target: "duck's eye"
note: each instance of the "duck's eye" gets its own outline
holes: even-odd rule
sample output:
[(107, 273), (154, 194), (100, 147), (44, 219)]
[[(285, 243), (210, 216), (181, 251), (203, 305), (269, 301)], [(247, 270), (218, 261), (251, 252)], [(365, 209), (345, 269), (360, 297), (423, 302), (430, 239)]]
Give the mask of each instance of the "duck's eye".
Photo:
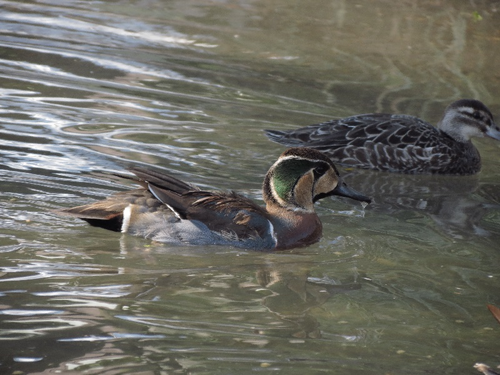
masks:
[(474, 111), (472, 115), (473, 118), (477, 120), (481, 120), (482, 118), (482, 116), (480, 112), (478, 111)]
[(315, 177), (318, 178), (325, 174), (327, 172), (328, 168), (328, 166), (324, 164), (320, 164), (322, 165), (318, 165), (314, 170), (313, 169)]

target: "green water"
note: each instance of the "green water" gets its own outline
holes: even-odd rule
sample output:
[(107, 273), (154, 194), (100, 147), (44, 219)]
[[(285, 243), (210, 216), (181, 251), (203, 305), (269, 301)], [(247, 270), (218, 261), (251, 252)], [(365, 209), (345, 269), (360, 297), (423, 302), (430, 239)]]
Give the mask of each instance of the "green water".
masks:
[(375, 199), (365, 210), (359, 203), (340, 199), (325, 199), (316, 206), (324, 226), (323, 240), (310, 247), (272, 254), (217, 247), (172, 247), (91, 227), (82, 222), (53, 214), (50, 210), (95, 201), (125, 187), (119, 179), (105, 175), (135, 164), (167, 168), (173, 175), (205, 187), (237, 190), (260, 202), (262, 177), (284, 148), (265, 139), (262, 129), (289, 129), (357, 113), (390, 112), (414, 114), (435, 124), (450, 101), (471, 97), (480, 99), (500, 118), (500, 6), (497, 2), (417, 1), (158, 1), (1, 1), (0, 6), (0, 373), (5, 374), (233, 374), (237, 373), (338, 374), (475, 374), (474, 363), (500, 364), (499, 339), (500, 327), (486, 308), (487, 304), (499, 305), (500, 188), (499, 142), (488, 139), (475, 140), (484, 161), (480, 175), (467, 177), (403, 176), (384, 173), (340, 169), (348, 184)]

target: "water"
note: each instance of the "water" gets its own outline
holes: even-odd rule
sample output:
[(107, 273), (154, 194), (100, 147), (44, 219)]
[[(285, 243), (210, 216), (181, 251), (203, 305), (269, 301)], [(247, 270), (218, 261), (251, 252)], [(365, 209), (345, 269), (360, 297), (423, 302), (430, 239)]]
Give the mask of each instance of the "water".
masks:
[(122, 189), (124, 182), (105, 173), (122, 171), (130, 164), (162, 166), (178, 177), (206, 187), (237, 190), (259, 201), (262, 177), (283, 149), (265, 139), (262, 129), (289, 129), (347, 115), (377, 111), (409, 113), (437, 123), (446, 104), (463, 96), (481, 99), (500, 118), (500, 76), (497, 69), (500, 57), (500, 9), (497, 2), (371, 1), (148, 1), (66, 2), (0, 1), (1, 189), (0, 204), (0, 366), (2, 373), (179, 374), (289, 373), (382, 374), (474, 374), (473, 363), (500, 364), (498, 341), (500, 328), (485, 306), (500, 305), (498, 259), (500, 232), (500, 143), (486, 139), (475, 140), (483, 159), (483, 171), (476, 177), (401, 176), (367, 171), (341, 170), (349, 184), (375, 199), (365, 210), (358, 203), (339, 199), (322, 201), (317, 207), (325, 229), (322, 241), (307, 248), (271, 254), (216, 247), (171, 247), (94, 228), (76, 220), (54, 215), (50, 210), (93, 201)]

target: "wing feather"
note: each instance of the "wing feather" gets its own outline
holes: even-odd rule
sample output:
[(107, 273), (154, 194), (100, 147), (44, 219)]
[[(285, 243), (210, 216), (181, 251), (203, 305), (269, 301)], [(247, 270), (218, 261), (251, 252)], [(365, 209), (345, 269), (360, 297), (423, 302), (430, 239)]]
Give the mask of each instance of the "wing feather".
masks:
[(266, 130), (267, 136), (273, 141), (289, 146), (299, 146), (315, 148), (325, 153), (336, 162), (346, 165), (357, 167), (400, 172), (413, 173), (438, 172), (453, 162), (453, 156), (458, 153), (456, 145), (452, 139), (444, 133), (430, 124), (414, 116), (386, 114), (365, 114), (326, 122), (305, 127), (290, 131), (284, 131)]

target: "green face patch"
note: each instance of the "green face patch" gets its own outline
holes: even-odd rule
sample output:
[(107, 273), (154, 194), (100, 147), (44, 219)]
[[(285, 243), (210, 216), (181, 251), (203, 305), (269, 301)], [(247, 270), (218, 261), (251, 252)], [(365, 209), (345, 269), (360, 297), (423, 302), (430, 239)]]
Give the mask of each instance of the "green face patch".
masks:
[(310, 170), (316, 166), (314, 162), (308, 160), (294, 159), (287, 159), (280, 162), (275, 168), (273, 176), (273, 186), (278, 196), (285, 201), (288, 201), (293, 190), (299, 178)]

